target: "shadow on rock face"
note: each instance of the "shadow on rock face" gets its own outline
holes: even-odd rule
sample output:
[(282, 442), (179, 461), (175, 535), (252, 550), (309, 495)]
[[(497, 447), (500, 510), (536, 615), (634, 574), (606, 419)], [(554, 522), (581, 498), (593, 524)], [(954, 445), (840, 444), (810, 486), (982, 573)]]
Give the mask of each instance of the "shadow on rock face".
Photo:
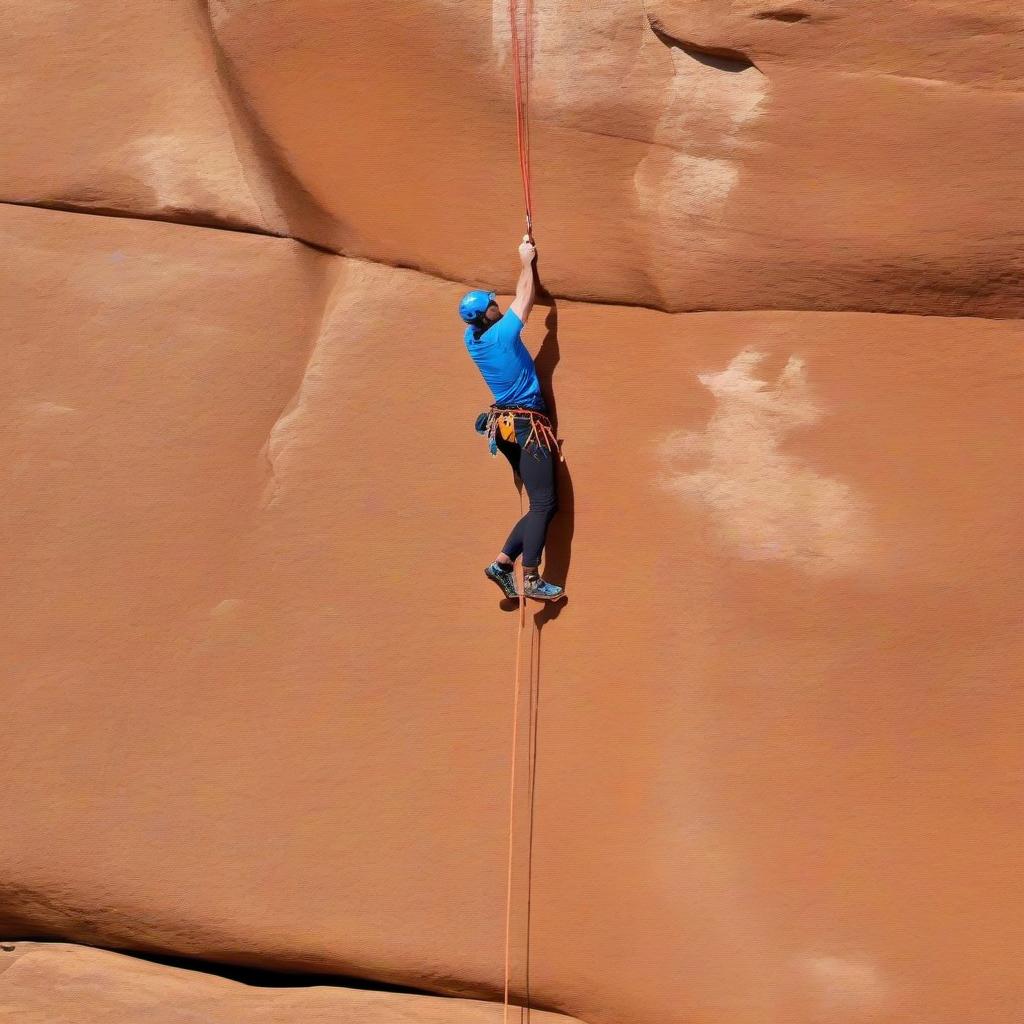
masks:
[[(559, 510), (550, 525), (546, 539), (543, 575), (549, 581), (566, 588), (571, 560), (572, 539), (574, 531), (574, 492), (568, 462), (559, 461), (556, 465), (557, 487)], [(546, 294), (542, 297), (550, 304), (545, 319), (546, 334), (534, 362), (556, 436), (558, 436), (558, 416), (553, 384), (554, 372), (560, 359), (557, 304), (554, 298)], [(568, 602), (568, 597), (544, 606), (533, 616), (539, 630), (546, 622), (558, 617)]]

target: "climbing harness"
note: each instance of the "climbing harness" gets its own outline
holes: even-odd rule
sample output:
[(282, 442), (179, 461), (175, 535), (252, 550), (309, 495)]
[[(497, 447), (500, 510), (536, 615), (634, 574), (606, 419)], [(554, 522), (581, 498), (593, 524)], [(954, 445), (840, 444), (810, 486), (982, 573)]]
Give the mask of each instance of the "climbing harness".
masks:
[(526, 452), (533, 443), (559, 455), (559, 460), (565, 462), (550, 420), (546, 415), (534, 409), (492, 405), (488, 413), (480, 414), (476, 422), (476, 430), (486, 436), (490, 453), (494, 457), (497, 453), (497, 436), (508, 442), (516, 443), (516, 419), (529, 420), (530, 430), (522, 449)]

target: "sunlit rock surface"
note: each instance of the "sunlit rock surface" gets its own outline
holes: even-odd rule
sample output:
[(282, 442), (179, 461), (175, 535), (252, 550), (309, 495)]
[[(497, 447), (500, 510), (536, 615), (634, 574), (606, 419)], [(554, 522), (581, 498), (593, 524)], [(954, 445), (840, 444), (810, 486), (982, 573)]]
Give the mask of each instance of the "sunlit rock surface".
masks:
[[(568, 604), (527, 623), (517, 772), (512, 983), (514, 999), (595, 1024), (891, 1022), (1016, 1024), (1021, 998), (1019, 749), (1021, 436), (1020, 13), (1009, 3), (863, 5), (862, 18), (826, 5), (536, 3), (533, 152), (542, 276), (556, 301), (535, 311), (524, 334), (556, 405), (565, 458), (545, 573), (568, 586)], [(333, 973), (501, 1003), (508, 783), (516, 623), (482, 573), (521, 508), (508, 471), (471, 427), (490, 399), (463, 349), (455, 305), (467, 284), (511, 288), (521, 227), (504, 7), (487, 3), (238, 3), (133, 5), (9, 4), (1, 111), (11, 141), (0, 175), (0, 304), (6, 313), (3, 520), (4, 699), (0, 938), (51, 938), (279, 969)], [(3, 992), (43, 951), (0, 974)]]

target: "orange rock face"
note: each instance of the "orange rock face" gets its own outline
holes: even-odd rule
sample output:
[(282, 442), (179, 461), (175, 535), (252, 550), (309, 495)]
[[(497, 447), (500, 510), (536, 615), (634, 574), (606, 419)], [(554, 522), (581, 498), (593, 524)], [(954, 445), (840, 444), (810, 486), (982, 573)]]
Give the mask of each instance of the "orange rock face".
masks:
[(178, 0), (127, 4), (103, 3), (86, 6), (54, 0), (42, 0), (33, 4), (4, 4), (5, 30), (0, 46), (4, 83), (0, 104), (6, 154), (0, 174), (0, 196), (6, 201), (265, 230), (284, 230), (266, 197), (254, 142), (240, 127), (221, 75), (204, 4)]
[[(4, 519), (5, 772), (0, 807), (0, 936), (50, 938), (294, 971), (334, 972), (474, 999), (502, 1000), (510, 724), (520, 715), (512, 932), (514, 1000), (594, 1024), (1016, 1023), (1022, 991), (1020, 748), (1022, 425), (1019, 249), (1021, 16), (1010, 3), (864, 5), (860, 18), (822, 3), (590, 5), (536, 1), (533, 153), (542, 277), (555, 299), (535, 310), (524, 335), (556, 406), (565, 457), (545, 573), (568, 587), (569, 602), (527, 618), (521, 706), (511, 705), (517, 623), (481, 573), (521, 508), (505, 462), (490, 460), (472, 422), (490, 399), (463, 349), (456, 305), (467, 284), (512, 285), (519, 214), (504, 5), (219, 2), (74, 12), (54, 3), (12, 16), (10, 87), (0, 105), (18, 143), (0, 174), (0, 305), (7, 312)], [(104, 953), (27, 953), (0, 975), (0, 1008), (49, 1022), (46, 987), (121, 974)], [(68, 52), (48, 79), (33, 50), (49, 32)], [(289, 1019), (315, 1021), (346, 1006), (297, 1001)], [(255, 1005), (224, 995), (223, 1020), (260, 1020)], [(140, 983), (156, 1020), (157, 967)]]
[[(0, 1012), (24, 1024), (78, 1024), (81, 1020), (170, 1024), (275, 1024), (285, 1020), (305, 1024), (335, 1024), (339, 1021), (357, 1021), (361, 1024), (490, 1024), (500, 1019), (501, 1010), (490, 1003), (407, 994), (357, 990), (320, 985), (303, 988), (261, 988), (178, 968), (162, 966), (115, 953), (61, 943), (45, 944), (24, 942), (0, 953)], [(542, 1024), (573, 1024), (572, 1018), (536, 1011), (533, 1015)]]
[[(1024, 171), (1020, 87), (1024, 74), (1024, 14), (1009, 0), (941, 4), (880, 0), (850, 8), (821, 0), (790, 5), (712, 0), (645, 0), (613, 4), (566, 0), (536, 0), (531, 146), (544, 280), (557, 295), (678, 310), (785, 308), (1017, 316), (1024, 310), (1019, 191)], [(513, 287), (515, 267), (504, 255), (519, 221), (507, 0), (469, 4), (416, 0), (367, 8), (361, 4), (303, 0), (285, 5), (258, 0), (217, 0), (212, 21), (239, 95), (311, 201), (291, 218), (304, 236), (332, 248), (461, 280)]]

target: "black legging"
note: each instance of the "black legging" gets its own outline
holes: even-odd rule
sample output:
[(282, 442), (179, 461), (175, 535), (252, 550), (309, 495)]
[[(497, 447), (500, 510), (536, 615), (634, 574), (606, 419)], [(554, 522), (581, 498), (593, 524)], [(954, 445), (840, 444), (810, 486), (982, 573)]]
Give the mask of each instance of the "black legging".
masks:
[(517, 442), (506, 441), (500, 434), (495, 435), (497, 446), (509, 461), (515, 474), (522, 480), (529, 498), (529, 509), (514, 527), (503, 548), (503, 553), (514, 561), (521, 553), (525, 567), (539, 567), (548, 525), (558, 509), (555, 469), (555, 458), (549, 450), (534, 440), (525, 452), (522, 446), (530, 432), (529, 418), (517, 416), (515, 420)]

